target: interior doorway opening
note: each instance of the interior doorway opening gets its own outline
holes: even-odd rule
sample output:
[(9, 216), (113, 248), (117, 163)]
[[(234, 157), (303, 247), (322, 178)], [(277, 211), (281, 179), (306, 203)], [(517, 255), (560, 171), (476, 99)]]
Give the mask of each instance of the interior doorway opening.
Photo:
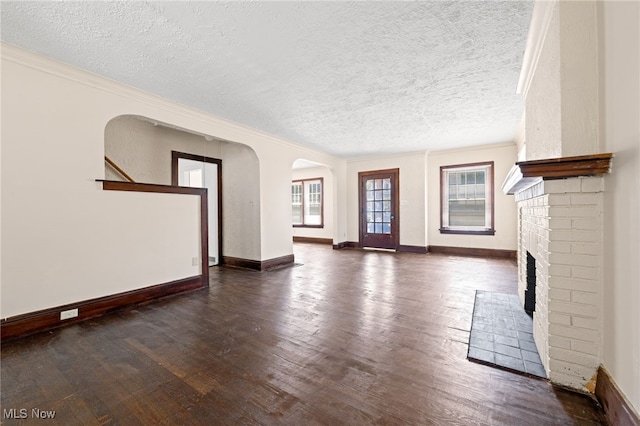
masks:
[(202, 188), (208, 188), (208, 232), (209, 252), (208, 265), (214, 266), (219, 264), (222, 254), (222, 218), (221, 191), (222, 187), (221, 178), (221, 172), (222, 160), (218, 159), (185, 153), (172, 151), (172, 185)]

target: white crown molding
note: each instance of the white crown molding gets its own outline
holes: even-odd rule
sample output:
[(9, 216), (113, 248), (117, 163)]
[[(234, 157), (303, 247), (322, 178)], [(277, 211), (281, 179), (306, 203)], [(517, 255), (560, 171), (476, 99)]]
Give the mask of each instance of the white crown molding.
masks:
[[(248, 141), (270, 142), (275, 144), (306, 153), (313, 157), (318, 156), (334, 160), (344, 160), (330, 154), (289, 141), (284, 140), (277, 137), (213, 115), (161, 97), (121, 83), (98, 74), (93, 73), (71, 65), (2, 41), (0, 41), (0, 51), (2, 59), (15, 63), (80, 84), (100, 90), (157, 108), (207, 125), (236, 132), (242, 135), (246, 140), (229, 141), (243, 144), (255, 148)], [(152, 121), (160, 123), (155, 117), (145, 117)], [(227, 140), (217, 135), (210, 135), (219, 140)], [(162, 123), (168, 127), (178, 127), (168, 123)], [(184, 129), (192, 132), (196, 131), (193, 129)], [(133, 111), (130, 115), (136, 115)]]
[(441, 155), (455, 154), (456, 153), (464, 152), (466, 153), (471, 151), (493, 149), (497, 149), (505, 147), (512, 147), (517, 145), (515, 141), (506, 141), (508, 142), (503, 142), (471, 146), (467, 147), (429, 151), (429, 157)]
[(373, 161), (383, 159), (390, 159), (402, 157), (427, 156), (428, 151), (424, 150), (419, 150), (421, 151), (416, 151), (401, 153), (388, 154), (376, 155), (364, 157), (359, 157), (347, 158), (346, 161), (348, 163), (353, 163)]
[(534, 75), (551, 20), (555, 8), (559, 0), (536, 0), (534, 6), (523, 59), (523, 63), (516, 92), (517, 94), (521, 94), (526, 98), (530, 85)]

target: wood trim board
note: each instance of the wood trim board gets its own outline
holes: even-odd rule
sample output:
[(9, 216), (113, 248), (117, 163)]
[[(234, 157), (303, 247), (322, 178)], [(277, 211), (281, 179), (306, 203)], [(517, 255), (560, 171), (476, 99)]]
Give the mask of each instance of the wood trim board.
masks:
[(400, 245), (399, 244), (397, 251), (400, 252), (407, 252), (425, 254), (428, 252), (428, 248), (424, 246), (401, 245)]
[(275, 268), (294, 264), (294, 254), (283, 256), (262, 261), (256, 260), (239, 258), (227, 256), (223, 257), (223, 263), (227, 266), (229, 266), (260, 271), (267, 271)]
[(455, 255), (464, 256), (485, 257), (515, 259), (517, 258), (517, 250), (511, 250), (496, 249), (482, 248), (455, 247), (445, 246), (438, 246), (428, 245), (428, 253), (433, 253)]
[[(147, 287), (55, 307), (7, 318), (0, 322), (0, 332), (2, 342), (83, 321), (89, 319), (98, 317), (123, 308), (147, 303), (156, 299), (204, 288), (201, 275)], [(70, 319), (60, 320), (60, 312), (78, 308), (78, 316)]]
[(585, 176), (592, 176), (609, 173), (613, 154), (611, 153), (600, 154), (568, 157), (566, 157), (518, 162), (515, 164), (519, 167), (524, 178), (541, 177), (546, 180)]
[(293, 242), (309, 243), (324, 244), (333, 244), (333, 239), (327, 238), (308, 237), (300, 236), (293, 236)]
[(640, 426), (640, 415), (634, 409), (619, 388), (606, 368), (600, 364), (597, 374), (595, 393), (597, 398), (603, 407), (605, 411), (607, 418), (612, 425)]

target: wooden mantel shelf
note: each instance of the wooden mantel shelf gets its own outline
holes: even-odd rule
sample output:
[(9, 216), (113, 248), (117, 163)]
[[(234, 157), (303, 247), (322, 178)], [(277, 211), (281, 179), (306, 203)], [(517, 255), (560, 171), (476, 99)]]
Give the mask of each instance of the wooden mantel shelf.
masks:
[(614, 157), (612, 153), (600, 154), (537, 160), (517, 162), (510, 171), (501, 188), (505, 194), (514, 194), (542, 180), (561, 179), (584, 176), (593, 176), (610, 173), (611, 159)]

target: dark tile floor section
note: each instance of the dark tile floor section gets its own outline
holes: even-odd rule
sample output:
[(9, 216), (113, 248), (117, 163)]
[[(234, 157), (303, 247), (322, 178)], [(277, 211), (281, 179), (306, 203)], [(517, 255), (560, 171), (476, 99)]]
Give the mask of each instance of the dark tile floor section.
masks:
[(538, 377), (547, 378), (533, 339), (533, 321), (524, 310), (517, 295), (477, 290), (476, 295), (469, 343), (468, 358), (474, 360), (525, 373)]

